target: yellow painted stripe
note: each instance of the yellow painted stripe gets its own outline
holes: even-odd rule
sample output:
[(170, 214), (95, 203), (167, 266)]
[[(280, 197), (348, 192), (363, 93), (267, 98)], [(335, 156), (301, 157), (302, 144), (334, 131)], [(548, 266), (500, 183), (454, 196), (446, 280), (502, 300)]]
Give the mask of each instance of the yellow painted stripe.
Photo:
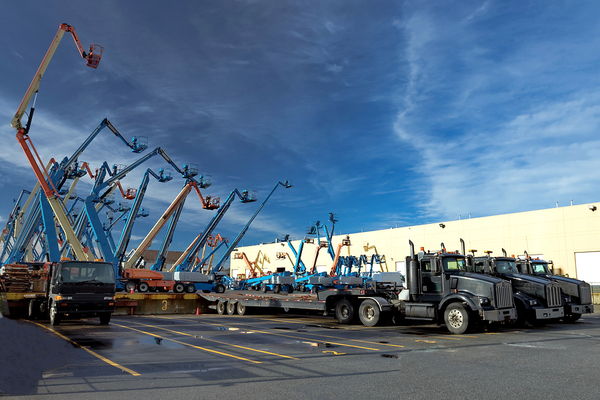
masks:
[(256, 352), (272, 355), (284, 358), (297, 360), (298, 358), (293, 357), (279, 354), (251, 348), (239, 345), (236, 345), (228, 343), (206, 338), (202, 336), (199, 336), (183, 332), (180, 332), (161, 327), (157, 326), (144, 324), (136, 322), (134, 322), (135, 324), (157, 329), (164, 330), (169, 332), (191, 337), (198, 338), (208, 341), (225, 345), (243, 349)]
[(202, 347), (193, 345), (173, 339), (168, 338), (151, 333), (118, 324), (112, 323), (112, 325), (122, 327), (122, 328), (131, 330), (148, 335), (154, 337), (158, 337), (162, 339), (167, 340), (186, 346), (213, 353), (233, 358), (240, 360), (258, 364), (261, 361), (256, 361), (226, 353), (217, 351)]
[[(282, 334), (278, 333), (261, 331), (250, 329), (246, 329), (246, 331), (251, 332), (260, 333), (278, 336), (287, 337), (303, 340), (310, 340), (314, 341), (316, 339), (309, 338), (305, 338), (289, 335)], [(376, 351), (378, 351), (381, 349), (349, 345), (351, 344), (345, 344), (327, 341), (329, 343), (341, 346), (357, 348)], [(199, 323), (208, 325), (219, 326), (228, 326), (223, 324), (212, 323), (204, 321), (198, 321)], [(331, 338), (339, 339), (339, 338), (331, 336)], [(405, 346), (393, 345), (391, 346), (396, 346), (403, 347)], [(230, 325), (241, 325), (234, 323)], [(358, 340), (353, 340), (356, 341), (363, 342)], [(381, 343), (375, 343), (379, 345)], [(365, 342), (368, 343), (373, 343), (371, 342)], [(312, 335), (317, 335), (316, 333)], [(327, 337), (326, 335), (322, 337)], [(353, 339), (348, 339), (352, 341)]]
[(27, 321), (46, 329), (60, 337), (66, 340), (72, 344), (86, 351), (104, 362), (108, 363), (110, 365), (129, 373), (134, 376), (140, 376), (140, 374), (132, 370), (110, 360), (87, 348), (82, 346), (65, 336), (41, 324), (31, 321)]

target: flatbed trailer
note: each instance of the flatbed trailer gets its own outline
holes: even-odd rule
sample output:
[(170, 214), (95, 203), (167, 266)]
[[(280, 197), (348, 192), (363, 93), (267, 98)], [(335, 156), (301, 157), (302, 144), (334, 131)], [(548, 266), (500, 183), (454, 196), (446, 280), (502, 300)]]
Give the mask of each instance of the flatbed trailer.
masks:
[(280, 294), (259, 292), (252, 290), (245, 290), (231, 291), (224, 293), (199, 293), (198, 295), (209, 302), (209, 308), (216, 309), (218, 314), (243, 315), (253, 309), (278, 309), (283, 311), (296, 310), (308, 310), (319, 311), (326, 315), (334, 315), (340, 323), (350, 323), (359, 318), (364, 325), (372, 326), (379, 322), (379, 318), (375, 321), (368, 319), (364, 320), (360, 311), (366, 300), (371, 300), (378, 308), (377, 316), (392, 312), (389, 304), (376, 289), (375, 285), (367, 288), (329, 289), (323, 290), (316, 293), (286, 293)]

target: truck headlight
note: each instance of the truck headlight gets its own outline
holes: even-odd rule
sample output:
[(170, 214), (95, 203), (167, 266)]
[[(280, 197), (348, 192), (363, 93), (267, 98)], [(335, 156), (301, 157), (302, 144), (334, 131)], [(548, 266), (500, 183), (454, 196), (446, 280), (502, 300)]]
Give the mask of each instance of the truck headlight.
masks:
[(538, 301), (536, 300), (530, 300), (529, 303), (531, 306), (535, 306), (538, 305)]
[(480, 297), (479, 300), (480, 304), (483, 305), (489, 305), (490, 303), (490, 302), (489, 298), (485, 297)]

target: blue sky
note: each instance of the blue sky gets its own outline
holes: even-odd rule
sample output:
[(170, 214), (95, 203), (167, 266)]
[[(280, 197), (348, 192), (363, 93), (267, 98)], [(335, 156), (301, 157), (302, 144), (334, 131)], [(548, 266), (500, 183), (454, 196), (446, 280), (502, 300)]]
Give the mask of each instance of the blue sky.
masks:
[[(84, 47), (96, 42), (105, 48), (98, 70), (88, 69), (78, 55), (70, 37), (65, 36), (42, 81), (30, 136), (44, 160), (69, 156), (105, 117), (126, 137), (147, 136), (150, 149), (160, 146), (179, 164), (197, 163), (201, 172), (212, 175), (213, 185), (202, 193), (226, 198), (232, 188), (257, 190), (260, 203), (278, 180), (293, 180), (294, 188), (277, 190), (252, 225), (241, 245), (273, 241), (280, 233), (302, 238), (310, 221), (325, 220), (330, 211), (339, 215), (336, 233), (347, 233), (445, 221), (540, 209), (599, 201), (600, 141), (597, 134), (600, 123), (600, 22), (600, 3), (589, 1), (404, 1), (125, 1), (28, 1), (3, 4), (4, 24), (0, 25), (0, 117), (6, 122), (0, 125), (0, 224), (4, 224), (20, 189), (32, 189), (35, 179), (9, 123), (61, 22), (74, 26)], [(132, 244), (143, 237), (183, 186), (182, 178), (163, 184), (151, 180), (143, 206), (151, 215), (136, 222)], [(103, 160), (111, 164), (129, 164), (138, 158), (105, 129), (80, 158), (96, 168)], [(171, 249), (181, 250), (202, 231), (215, 211), (202, 210), (194, 193), (188, 199)], [(234, 203), (215, 232), (233, 239), (259, 205)], [(123, 179), (123, 186), (137, 187), (146, 168), (166, 167), (157, 157)], [(91, 180), (79, 183), (78, 194), (88, 193)]]

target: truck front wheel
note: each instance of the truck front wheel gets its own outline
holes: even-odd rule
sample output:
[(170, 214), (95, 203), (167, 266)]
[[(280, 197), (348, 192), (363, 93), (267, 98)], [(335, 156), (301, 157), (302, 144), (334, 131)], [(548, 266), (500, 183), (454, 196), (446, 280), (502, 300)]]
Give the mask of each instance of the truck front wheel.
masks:
[(345, 299), (342, 299), (336, 303), (335, 308), (335, 316), (339, 323), (344, 324), (349, 324), (354, 321), (355, 313), (354, 307), (351, 302)]
[(55, 307), (52, 307), (50, 310), (50, 325), (54, 326), (58, 326), (60, 323), (60, 316), (57, 311)]
[(451, 333), (456, 334), (460, 334), (465, 333), (469, 326), (469, 316), (468, 312), (462, 304), (458, 303), (454, 303), (449, 305), (446, 309), (444, 313), (444, 318), (445, 324), (447, 328)]
[(109, 324), (111, 317), (112, 314), (110, 313), (104, 313), (99, 315), (100, 324), (105, 325)]
[(362, 302), (359, 308), (359, 318), (363, 325), (371, 327), (377, 325), (380, 319), (380, 312), (378, 304), (374, 301), (369, 299)]

